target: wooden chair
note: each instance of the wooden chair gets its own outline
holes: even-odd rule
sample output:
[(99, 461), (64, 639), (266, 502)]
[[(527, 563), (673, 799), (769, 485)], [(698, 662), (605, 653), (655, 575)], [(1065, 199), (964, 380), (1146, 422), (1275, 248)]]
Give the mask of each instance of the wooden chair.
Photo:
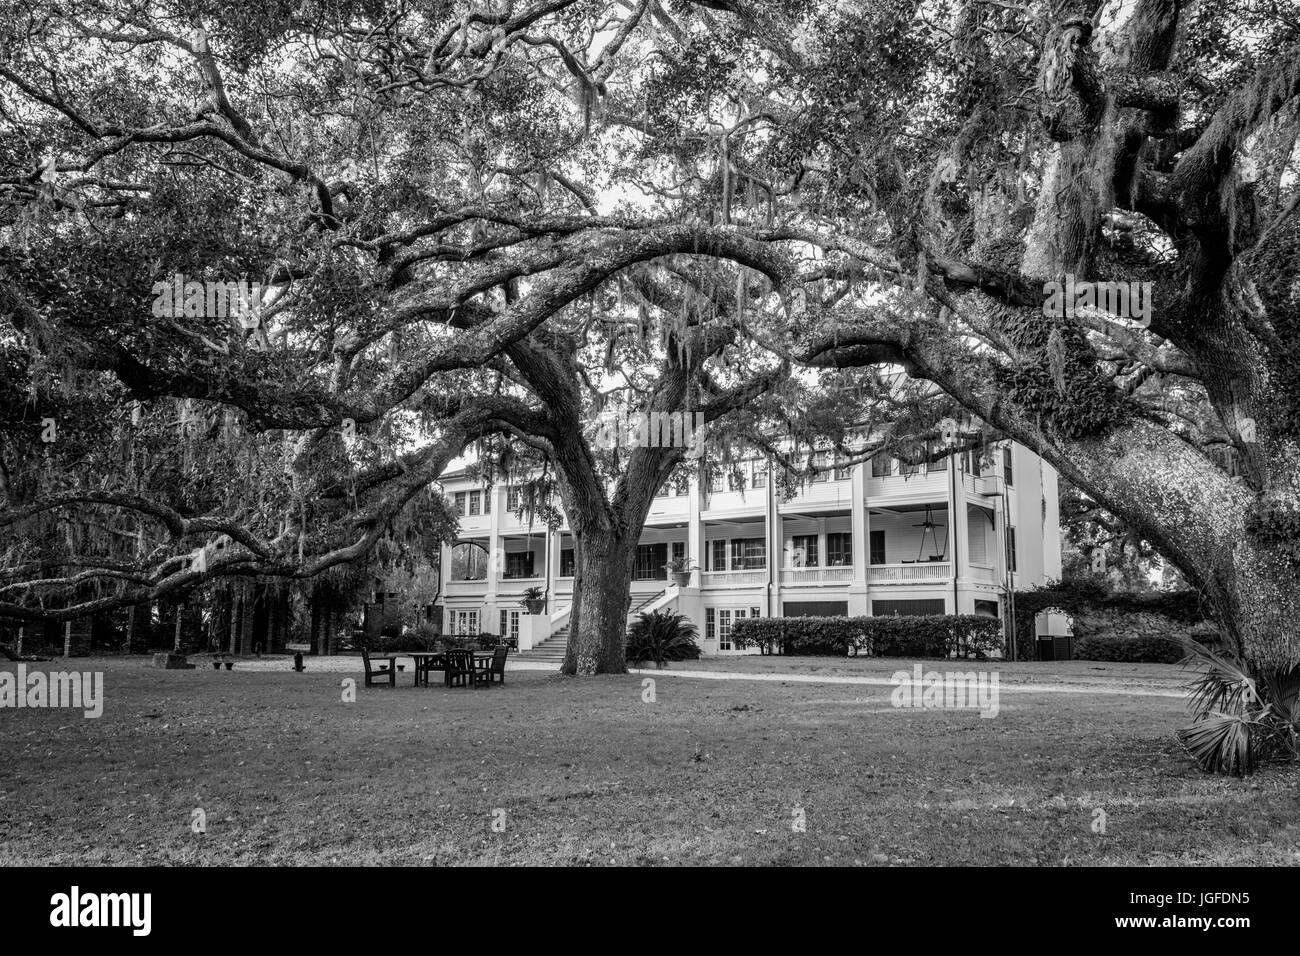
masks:
[(446, 664), (444, 673), (446, 685), (450, 687), (461, 686), (467, 686), (468, 681), (473, 677), (473, 656), (471, 650), (447, 650), (445, 657)]
[(427, 685), (430, 673), (434, 671), (444, 671), (446, 658), (445, 653), (440, 657), (422, 657), (418, 659), (416, 664), (417, 670), (420, 675), (421, 682)]
[(377, 678), (386, 678), (390, 686), (396, 687), (396, 671), (395, 658), (386, 656), (376, 658), (388, 662), (383, 665), (373, 665), (368, 649), (364, 643), (361, 643), (361, 650), (365, 672), (365, 687), (373, 687)]
[(481, 682), (489, 685), (495, 681), (504, 684), (505, 664), (509, 651), (508, 646), (500, 645), (494, 649), (493, 658), (483, 666), (475, 668), (473, 676), (476, 688)]

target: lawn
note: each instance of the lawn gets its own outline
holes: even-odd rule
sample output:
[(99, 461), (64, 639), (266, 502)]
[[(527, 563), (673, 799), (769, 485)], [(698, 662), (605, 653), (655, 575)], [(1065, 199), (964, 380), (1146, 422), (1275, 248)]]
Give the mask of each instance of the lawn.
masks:
[[(274, 671), (153, 671), (141, 659), (74, 660), (72, 668), (105, 671), (105, 715), (93, 720), (69, 710), (0, 709), (0, 864), (258, 863), (437, 864), (1294, 864), (1300, 862), (1295, 768), (1271, 768), (1245, 781), (1206, 776), (1193, 769), (1172, 736), (1186, 719), (1182, 700), (1139, 693), (1143, 687), (1177, 687), (1179, 669), (1154, 665), (1004, 665), (1000, 715), (986, 720), (974, 712), (894, 709), (889, 686), (706, 680), (655, 674), (655, 702), (643, 702), (643, 675), (577, 680), (535, 670), (511, 673), (505, 686), (479, 690), (411, 687), (358, 689), (356, 703), (343, 703), (339, 673)], [(784, 660), (777, 658), (673, 666), (703, 669), (853, 673), (880, 678), (913, 662)], [(1094, 807), (1106, 811), (1106, 833), (1094, 832)], [(196, 809), (204, 811), (206, 833), (192, 832)], [(1085, 693), (1048, 693), (1046, 686), (1084, 687)], [(806, 829), (795, 832), (796, 809), (802, 809)]]

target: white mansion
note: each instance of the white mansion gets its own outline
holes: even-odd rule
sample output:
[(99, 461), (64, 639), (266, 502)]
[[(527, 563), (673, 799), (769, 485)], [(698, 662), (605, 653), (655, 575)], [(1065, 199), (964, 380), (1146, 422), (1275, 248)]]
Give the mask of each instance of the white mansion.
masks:
[[(1009, 592), (1060, 578), (1061, 558), (1056, 472), (1031, 451), (1014, 443), (1000, 443), (981, 456), (962, 452), (926, 466), (911, 466), (880, 454), (867, 464), (837, 468), (832, 461), (791, 500), (780, 500), (767, 461), (746, 462), (743, 490), (708, 489), (694, 479), (679, 488), (667, 488), (654, 500), (637, 549), (630, 614), (664, 607), (686, 614), (699, 626), (704, 654), (736, 653), (730, 639), (732, 623), (748, 616), (939, 614), (958, 613), (1003, 616)], [(444, 633), (496, 633), (518, 638), (524, 651), (567, 629), (573, 585), (573, 550), (566, 524), (553, 532), (520, 518), (516, 487), (484, 487), (461, 470), (443, 476), (443, 489), (461, 511), (459, 541), (442, 549), (440, 565)], [(676, 587), (663, 566), (673, 557), (684, 557), (698, 565), (686, 587)], [(544, 591), (546, 611), (531, 616), (520, 603), (525, 588)], [(1056, 631), (1062, 622), (1043, 620), (1039, 631)]]

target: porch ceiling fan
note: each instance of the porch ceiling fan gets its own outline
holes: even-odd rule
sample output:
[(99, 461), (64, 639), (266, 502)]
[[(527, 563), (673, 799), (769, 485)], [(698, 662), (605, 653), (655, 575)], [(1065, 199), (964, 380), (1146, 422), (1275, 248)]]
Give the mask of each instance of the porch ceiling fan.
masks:
[(936, 528), (945, 526), (937, 525), (933, 519), (932, 506), (926, 503), (924, 519), (922, 523), (912, 525), (923, 529), (918, 553), (917, 562), (922, 561), (924, 555), (926, 535), (930, 534), (933, 544), (932, 558), (943, 558), (946, 554), (947, 537), (945, 533), (944, 549), (940, 552)]

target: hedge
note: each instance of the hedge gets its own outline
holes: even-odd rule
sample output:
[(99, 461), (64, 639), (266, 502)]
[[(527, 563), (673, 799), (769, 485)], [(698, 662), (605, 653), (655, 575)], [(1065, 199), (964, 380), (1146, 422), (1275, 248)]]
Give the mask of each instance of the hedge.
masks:
[(948, 657), (953, 655), (983, 657), (1002, 646), (1002, 625), (999, 619), (976, 615), (925, 615), (921, 616), (750, 618), (738, 620), (732, 627), (732, 642), (739, 647), (759, 647), (764, 653), (774, 653), (778, 648), (786, 655), (872, 655), (890, 657)]
[(1178, 663), (1187, 655), (1181, 644), (1158, 637), (1117, 637), (1106, 635), (1095, 635), (1077, 639), (1074, 644), (1073, 657), (1077, 659), (1110, 662)]

